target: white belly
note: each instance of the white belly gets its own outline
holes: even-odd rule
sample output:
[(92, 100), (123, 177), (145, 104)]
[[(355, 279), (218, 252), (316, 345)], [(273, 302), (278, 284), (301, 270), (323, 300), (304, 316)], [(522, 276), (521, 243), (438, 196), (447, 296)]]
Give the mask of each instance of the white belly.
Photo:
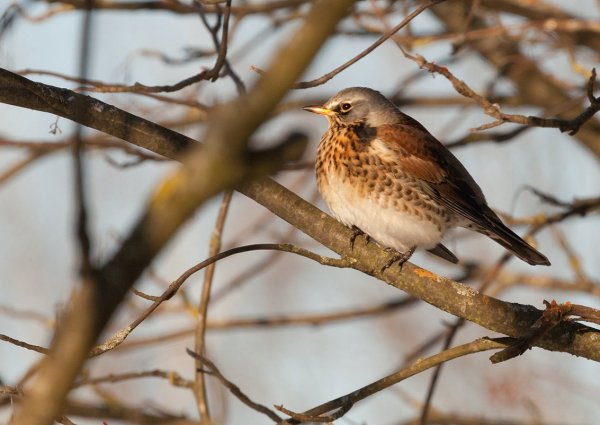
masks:
[(410, 214), (415, 210), (410, 208), (406, 211), (393, 205), (393, 200), (377, 194), (363, 196), (351, 186), (333, 173), (328, 173), (327, 177), (321, 182), (321, 193), (333, 214), (341, 222), (349, 226), (356, 226), (382, 245), (403, 252), (415, 247), (425, 249), (434, 248), (441, 240), (445, 229), (441, 229), (434, 223), (428, 220), (422, 215)]

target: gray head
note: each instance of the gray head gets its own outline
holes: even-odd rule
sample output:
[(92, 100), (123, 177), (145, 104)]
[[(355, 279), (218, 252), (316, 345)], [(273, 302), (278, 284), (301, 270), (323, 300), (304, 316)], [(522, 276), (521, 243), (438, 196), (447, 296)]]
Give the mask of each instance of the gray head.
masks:
[(323, 106), (310, 106), (303, 108), (314, 113), (325, 115), (330, 124), (336, 123), (340, 125), (349, 125), (363, 123), (370, 127), (376, 127), (383, 124), (392, 124), (397, 122), (400, 114), (396, 106), (392, 103), (379, 92), (369, 88), (361, 87), (353, 87), (342, 90), (331, 98)]

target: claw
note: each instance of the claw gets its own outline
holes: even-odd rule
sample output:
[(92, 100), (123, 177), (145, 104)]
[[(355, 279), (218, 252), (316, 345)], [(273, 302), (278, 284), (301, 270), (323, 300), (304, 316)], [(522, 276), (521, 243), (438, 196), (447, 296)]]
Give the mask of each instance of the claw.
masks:
[(353, 233), (350, 238), (350, 247), (353, 251), (356, 238), (361, 235), (364, 235), (367, 243), (370, 241), (370, 237), (366, 234), (359, 228), (358, 227), (353, 225), (351, 229)]
[(400, 270), (402, 270), (403, 264), (408, 261), (415, 251), (416, 247), (413, 247), (408, 250), (404, 252), (399, 252), (391, 248), (386, 248), (385, 251), (392, 253), (390, 257), (382, 267), (380, 271), (382, 273), (387, 269), (394, 263), (397, 262), (400, 267)]

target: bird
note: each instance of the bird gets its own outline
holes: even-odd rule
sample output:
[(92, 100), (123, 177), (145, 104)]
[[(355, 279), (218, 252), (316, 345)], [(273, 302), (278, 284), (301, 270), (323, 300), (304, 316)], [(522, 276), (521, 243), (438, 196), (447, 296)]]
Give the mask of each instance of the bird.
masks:
[(506, 226), (489, 206), (481, 189), (459, 160), (419, 122), (399, 110), (397, 106), (376, 90), (364, 87), (352, 87), (341, 90), (322, 105), (307, 106), (302, 109), (327, 117), (328, 128), (318, 145), (315, 166), (317, 184), (320, 194), (336, 219), (354, 230), (351, 246), (358, 234), (365, 234), (394, 254), (381, 271), (397, 261), (401, 265), (411, 257), (416, 249), (424, 249), (452, 263), (458, 263), (458, 258), (440, 242), (449, 229), (463, 227), (486, 235), (522, 260), (532, 265), (550, 265), (548, 258), (531, 246)]

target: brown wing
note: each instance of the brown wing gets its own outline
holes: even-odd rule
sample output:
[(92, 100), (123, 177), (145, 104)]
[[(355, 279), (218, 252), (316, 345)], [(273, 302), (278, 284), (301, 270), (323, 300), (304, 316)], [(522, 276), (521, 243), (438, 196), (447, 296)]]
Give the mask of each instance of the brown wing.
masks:
[(474, 229), (487, 235), (525, 261), (533, 265), (550, 265), (549, 259), (528, 244), (503, 224), (499, 217), (490, 209), (480, 188), (457, 158), (416, 121), (404, 115), (399, 124), (380, 127), (375, 136), (377, 140), (394, 153), (394, 160), (406, 171), (425, 183), (430, 196), (445, 206), (451, 211), (474, 224)]
[(380, 126), (375, 137), (388, 148), (396, 153), (395, 159), (401, 167), (415, 177), (427, 183), (431, 191), (430, 195), (439, 201), (455, 213), (477, 224), (485, 225), (489, 222), (485, 218), (489, 212), (496, 216), (488, 207), (484, 196), (480, 188), (457, 158), (434, 137), (421, 126), (410, 123)]

